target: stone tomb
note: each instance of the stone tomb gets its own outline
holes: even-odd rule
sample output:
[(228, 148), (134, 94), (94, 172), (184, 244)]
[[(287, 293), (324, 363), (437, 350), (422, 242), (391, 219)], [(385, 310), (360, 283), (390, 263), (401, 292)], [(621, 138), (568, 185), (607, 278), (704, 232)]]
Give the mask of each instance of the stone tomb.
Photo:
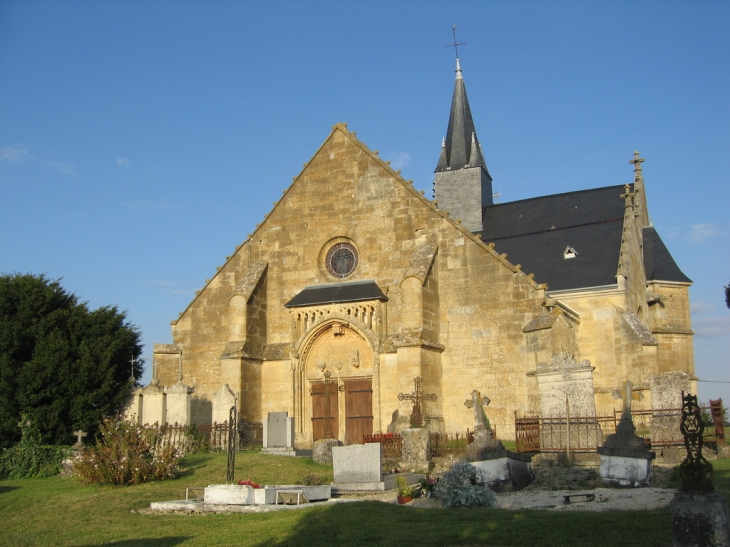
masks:
[[(383, 491), (395, 488), (395, 479), (397, 474), (382, 475), (382, 448), (381, 443), (368, 443), (363, 445), (332, 446), (332, 455), (334, 475), (333, 489), (344, 491)], [(404, 475), (408, 484), (415, 484), (424, 476), (410, 473)]]
[(624, 406), (621, 420), (616, 428), (616, 433), (608, 436), (603, 446), (596, 449), (600, 456), (600, 479), (609, 485), (622, 486), (648, 486), (652, 477), (652, 461), (655, 457), (655, 453), (647, 450), (644, 439), (635, 434), (636, 429), (631, 419), (631, 402), (633, 398), (640, 399), (641, 395), (633, 393), (631, 382), (627, 381), (624, 389), (613, 393), (614, 398), (623, 398)]
[(493, 490), (500, 490), (506, 488), (521, 489), (530, 484), (534, 478), (531, 468), (531, 456), (527, 455), (514, 453), (505, 449), (501, 441), (493, 437), (491, 429), (487, 427), (486, 416), (482, 405), (488, 405), (490, 401), (488, 397), (482, 397), (479, 391), (473, 390), (470, 398), (465, 401), (464, 405), (473, 410), (475, 419), (474, 434), (474, 442), (468, 445), (464, 459), (479, 469), (484, 473), (486, 481)]
[(288, 412), (269, 412), (266, 421), (264, 422), (263, 439), (263, 447), (262, 452), (265, 453), (290, 456), (296, 456), (294, 445), (294, 437), (295, 433), (294, 422), (294, 418), (288, 416)]
[(248, 485), (220, 484), (206, 486), (204, 496), (204, 503), (212, 505), (274, 505), (283, 503), (281, 494), (291, 495), (293, 493), (298, 493), (301, 502), (325, 501), (331, 498), (331, 485), (312, 486), (296, 485), (267, 485), (257, 489)]

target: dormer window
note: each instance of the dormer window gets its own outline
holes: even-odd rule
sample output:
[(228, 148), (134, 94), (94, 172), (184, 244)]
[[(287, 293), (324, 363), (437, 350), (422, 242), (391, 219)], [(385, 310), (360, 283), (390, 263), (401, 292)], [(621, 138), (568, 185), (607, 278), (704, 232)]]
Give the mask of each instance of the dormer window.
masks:
[(570, 259), (575, 258), (578, 254), (576, 250), (569, 246), (567, 246), (563, 254), (563, 258), (566, 259)]

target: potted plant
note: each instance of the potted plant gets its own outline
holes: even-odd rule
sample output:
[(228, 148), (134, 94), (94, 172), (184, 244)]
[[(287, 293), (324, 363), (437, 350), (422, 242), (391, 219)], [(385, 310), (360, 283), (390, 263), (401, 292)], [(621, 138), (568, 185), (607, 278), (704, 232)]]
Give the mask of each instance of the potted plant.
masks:
[(419, 497), (421, 492), (420, 485), (414, 486), (409, 486), (405, 477), (401, 475), (396, 478), (397, 492), (397, 499), (399, 504), (404, 504), (408, 503), (417, 497)]

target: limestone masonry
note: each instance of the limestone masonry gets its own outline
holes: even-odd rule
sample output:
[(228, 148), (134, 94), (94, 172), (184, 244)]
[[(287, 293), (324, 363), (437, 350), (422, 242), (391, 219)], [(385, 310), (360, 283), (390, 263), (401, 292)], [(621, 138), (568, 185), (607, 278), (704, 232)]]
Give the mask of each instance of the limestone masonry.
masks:
[(138, 391), (129, 411), (145, 421), (164, 421), (160, 400), (185, 393), (192, 400), (189, 411), (181, 401), (173, 412), (199, 424), (227, 419), (229, 404), (236, 402), (239, 423), (261, 424), (271, 412), (287, 412), (294, 420), (296, 447), (309, 448), (329, 427), (344, 444), (362, 443), (362, 435), (407, 428), (412, 403), (398, 400), (398, 394), (412, 392), (415, 378), (421, 376), (423, 392), (437, 396), (423, 405), (424, 423), (429, 430), (462, 432), (474, 425), (473, 411), (463, 405), (474, 389), (491, 399), (487, 416), (501, 439), (514, 436), (514, 412), (559, 412), (565, 397), (574, 397), (576, 412), (607, 414), (618, 404), (610, 394), (629, 380), (645, 395), (638, 408), (653, 408), (652, 401), (680, 408), (680, 393), (656, 391), (683, 379), (695, 383), (688, 289), (691, 282), (679, 269), (649, 221), (645, 186), (638, 152), (632, 161), (635, 183), (494, 204), (491, 180), (470, 112), (459, 62), (448, 128), (437, 167), (433, 202), (413, 187), (342, 124), (336, 126), (260, 225), (224, 262), (172, 325), (173, 344), (155, 345), (153, 386)]

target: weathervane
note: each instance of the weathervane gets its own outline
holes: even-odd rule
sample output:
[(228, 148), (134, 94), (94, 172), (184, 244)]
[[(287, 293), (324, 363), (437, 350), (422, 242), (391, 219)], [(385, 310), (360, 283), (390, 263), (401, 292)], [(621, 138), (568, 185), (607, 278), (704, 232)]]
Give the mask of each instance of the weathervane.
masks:
[(456, 58), (458, 59), (459, 58), (458, 51), (458, 45), (467, 45), (466, 41), (462, 43), (457, 43), (456, 39), (455, 30), (457, 25), (455, 23), (452, 28), (452, 31), (454, 43), (449, 45), (444, 46), (447, 47), (454, 47), (455, 49)]

